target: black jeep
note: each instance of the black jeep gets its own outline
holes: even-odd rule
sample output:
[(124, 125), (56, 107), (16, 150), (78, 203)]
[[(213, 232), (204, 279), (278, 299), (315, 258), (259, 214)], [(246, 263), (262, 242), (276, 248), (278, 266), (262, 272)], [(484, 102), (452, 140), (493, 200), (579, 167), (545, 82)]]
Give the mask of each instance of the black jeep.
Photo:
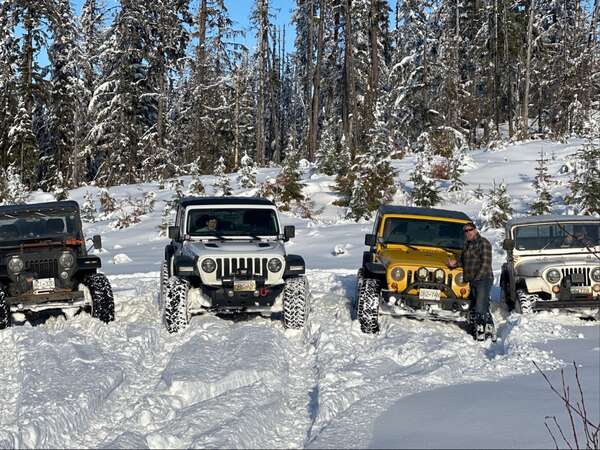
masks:
[[(64, 201), (35, 204), (0, 206), (0, 330), (10, 325), (11, 313), (67, 309), (84, 309), (105, 323), (114, 320), (114, 303), (112, 289), (106, 276), (96, 272), (101, 265), (100, 257), (88, 255), (83, 234), (78, 203), (74, 201)], [(92, 240), (96, 250), (101, 248), (101, 236), (94, 236)]]

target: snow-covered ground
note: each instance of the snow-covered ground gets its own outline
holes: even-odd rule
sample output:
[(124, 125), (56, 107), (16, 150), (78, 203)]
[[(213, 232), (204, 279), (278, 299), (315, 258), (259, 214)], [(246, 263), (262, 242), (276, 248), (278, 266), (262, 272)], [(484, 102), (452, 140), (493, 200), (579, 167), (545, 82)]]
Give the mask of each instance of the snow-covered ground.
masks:
[[(106, 325), (83, 314), (67, 319), (56, 316), (37, 326), (26, 323), (0, 332), (0, 399), (0, 448), (33, 447), (187, 448), (192, 447), (447, 447), (553, 447), (553, 442), (544, 425), (545, 416), (556, 416), (565, 429), (569, 429), (563, 407), (533, 366), (533, 360), (559, 385), (561, 367), (573, 384), (572, 360), (579, 364), (588, 410), (596, 424), (600, 418), (600, 326), (569, 315), (545, 313), (531, 317), (507, 316), (498, 305), (499, 289), (492, 291), (500, 337), (497, 343), (475, 343), (458, 324), (403, 319), (383, 318), (379, 335), (365, 336), (350, 318), (350, 301), (354, 294), (356, 270), (362, 258), (364, 235), (372, 225), (345, 220), (343, 209), (333, 206), (332, 178), (307, 171), (305, 192), (312, 197), (316, 213), (313, 221), (284, 214), (283, 222), (297, 226), (297, 236), (289, 245), (289, 251), (305, 256), (313, 299), (309, 322), (304, 331), (284, 330), (279, 318), (239, 318), (231, 321), (207, 315), (195, 317), (185, 332), (170, 336), (162, 326), (157, 303), (158, 272), (166, 239), (157, 235), (164, 202), (174, 194), (153, 184), (114, 187), (109, 192), (118, 198), (142, 198), (144, 191), (157, 193), (156, 209), (125, 231), (111, 228), (112, 218), (85, 225), (87, 235), (99, 233), (104, 238), (103, 271), (109, 275), (116, 297), (116, 322)], [(534, 194), (530, 186), (541, 145), (551, 157), (550, 172), (558, 183), (552, 190), (558, 200), (565, 191), (568, 177), (559, 170), (582, 142), (574, 140), (566, 144), (533, 141), (490, 152), (474, 152), (465, 177), (466, 193), (447, 199), (441, 207), (460, 209), (476, 219), (482, 204), (468, 194), (479, 185), (485, 190), (495, 182), (506, 181), (516, 212), (524, 213)], [(405, 182), (415, 160), (394, 161), (401, 182)], [(87, 190), (96, 195), (98, 190), (94, 187), (72, 190), (71, 197), (81, 202)], [(494, 244), (496, 275), (504, 256), (499, 244)], [(259, 182), (277, 172), (271, 169), (259, 172)], [(50, 200), (46, 194), (35, 193), (31, 201)], [(213, 177), (201, 178), (210, 193)], [(494, 242), (498, 241), (499, 231), (485, 233)], [(560, 202), (555, 212), (566, 212)]]

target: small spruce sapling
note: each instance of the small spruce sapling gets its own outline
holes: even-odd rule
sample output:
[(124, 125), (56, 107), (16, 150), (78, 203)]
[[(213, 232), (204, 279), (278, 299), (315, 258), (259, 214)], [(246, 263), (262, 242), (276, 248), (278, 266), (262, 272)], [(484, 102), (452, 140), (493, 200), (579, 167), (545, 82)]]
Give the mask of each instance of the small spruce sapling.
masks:
[(536, 201), (530, 206), (530, 214), (535, 215), (541, 215), (550, 213), (552, 209), (551, 205), (552, 203), (552, 197), (549, 191), (551, 184), (551, 178), (548, 172), (547, 160), (543, 151), (540, 151), (540, 159), (537, 160), (538, 165), (535, 169), (537, 173), (532, 184), (536, 194)]
[(512, 216), (513, 210), (510, 204), (510, 199), (507, 192), (506, 186), (504, 183), (496, 184), (494, 179), (493, 187), (489, 192), (483, 203), (480, 215), (483, 222), (484, 228), (491, 228), (495, 229), (502, 228)]
[(222, 155), (218, 160), (215, 167), (214, 171), (214, 175), (217, 179), (213, 186), (215, 190), (216, 195), (228, 196), (232, 194), (232, 189), (230, 183), (229, 177), (226, 172), (226, 167), (224, 159)]
[(248, 189), (256, 187), (256, 170), (254, 166), (254, 162), (247, 152), (245, 152), (240, 161), (241, 166), (238, 172), (238, 180), (242, 188)]
[(95, 222), (97, 212), (93, 198), (93, 196), (88, 190), (84, 195), (84, 201), (82, 205), (81, 212), (81, 217), (84, 222), (93, 223)]

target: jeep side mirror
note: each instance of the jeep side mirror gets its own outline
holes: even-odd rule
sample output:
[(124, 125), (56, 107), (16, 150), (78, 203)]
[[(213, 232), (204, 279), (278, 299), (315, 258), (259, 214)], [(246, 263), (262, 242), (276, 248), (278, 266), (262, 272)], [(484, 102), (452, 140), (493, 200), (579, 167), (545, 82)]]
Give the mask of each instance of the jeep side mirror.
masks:
[(514, 250), (515, 244), (514, 246), (514, 241), (511, 239), (504, 239), (503, 242), (502, 246), (504, 250), (509, 251), (510, 251)]
[(375, 234), (366, 234), (365, 237), (365, 245), (368, 246), (372, 247), (376, 245), (377, 243), (377, 238)]
[(102, 249), (102, 239), (100, 235), (94, 235), (92, 238), (93, 245), (94, 249), (98, 250)]
[(169, 226), (168, 229), (168, 236), (171, 240), (178, 241), (180, 237), (180, 231), (178, 226)]
[(286, 241), (290, 239), (295, 237), (295, 226), (291, 225), (287, 225), (289, 226), (284, 226), (284, 237)]

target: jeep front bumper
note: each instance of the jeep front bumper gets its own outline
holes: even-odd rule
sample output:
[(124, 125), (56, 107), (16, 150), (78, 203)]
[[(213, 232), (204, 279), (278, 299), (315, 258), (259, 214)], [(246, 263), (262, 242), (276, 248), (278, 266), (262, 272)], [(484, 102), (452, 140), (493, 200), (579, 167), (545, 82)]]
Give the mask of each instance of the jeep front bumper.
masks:
[(285, 285), (283, 284), (272, 286), (264, 286), (254, 291), (236, 291), (232, 288), (202, 286), (202, 292), (204, 297), (210, 300), (210, 306), (204, 307), (206, 310), (223, 313), (248, 312), (254, 312), (273, 311), (278, 298), (282, 293)]
[(41, 294), (27, 293), (14, 297), (7, 297), (5, 301), (10, 308), (10, 312), (21, 312), (25, 311), (38, 312), (48, 310), (56, 309), (79, 308), (87, 305), (83, 291), (55, 291)]
[[(469, 309), (471, 302), (469, 298), (457, 298), (451, 288), (445, 284), (424, 282), (417, 282), (408, 286), (403, 292), (399, 292), (387, 290), (382, 290), (383, 301), (380, 309), (383, 314), (395, 314), (398, 310), (419, 311), (433, 312), (438, 310), (456, 312), (465, 312)], [(447, 297), (441, 297), (439, 300), (422, 298), (418, 295), (408, 294), (408, 292), (421, 289), (428, 289), (437, 290), (444, 293)]]

